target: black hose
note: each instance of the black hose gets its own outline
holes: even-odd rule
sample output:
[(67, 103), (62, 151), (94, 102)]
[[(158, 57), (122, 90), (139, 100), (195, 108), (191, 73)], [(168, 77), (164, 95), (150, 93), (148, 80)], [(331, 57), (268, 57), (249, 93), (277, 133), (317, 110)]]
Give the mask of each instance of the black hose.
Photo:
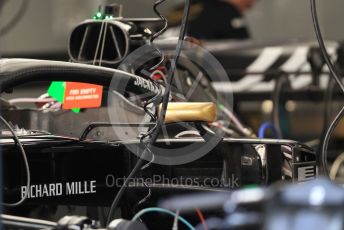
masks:
[(277, 132), (278, 136), (278, 138), (282, 138), (283, 137), (281, 128), (280, 119), (280, 101), (281, 93), (283, 89), (283, 87), (289, 87), (289, 82), (288, 75), (284, 74), (282, 75), (280, 75), (276, 81), (275, 89), (274, 90), (272, 96), (273, 103), (272, 120)]
[[(323, 38), (320, 28), (317, 14), (316, 1), (317, 0), (310, 0), (313, 24), (315, 32), (318, 42), (326, 63), (330, 71), (331, 75), (339, 86), (342, 92), (344, 92), (344, 85), (342, 81), (340, 80), (342, 79), (338, 74), (336, 69), (333, 64), (332, 65), (331, 59), (326, 49)], [(323, 140), (320, 156), (321, 156), (321, 169), (324, 175), (329, 176), (328, 174), (327, 153), (329, 142), (333, 132), (337, 126), (344, 114), (344, 107), (343, 107), (340, 112), (339, 112), (327, 131)]]
[(342, 81), (340, 80), (343, 79), (339, 76), (338, 71), (333, 64), (329, 55), (326, 49), (324, 41), (319, 24), (317, 13), (316, 2), (316, 0), (310, 0), (311, 2), (311, 9), (313, 24), (316, 36), (321, 50), (324, 57), (326, 63), (333, 77), (336, 81), (337, 83), (340, 87), (342, 92), (344, 92), (344, 85)]
[(190, 5), (190, 0), (185, 0), (185, 6), (181, 28), (178, 42), (175, 53), (176, 53), (175, 58), (171, 63), (171, 67), (169, 71), (167, 83), (165, 91), (163, 95), (162, 104), (162, 108), (154, 131), (152, 134), (148, 144), (131, 172), (124, 182), (117, 194), (111, 205), (107, 222), (107, 226), (110, 223), (114, 212), (118, 206), (119, 202), (127, 188), (128, 184), (132, 177), (134, 177), (137, 172), (142, 166), (145, 158), (147, 154), (158, 138), (165, 119), (170, 94), (174, 73), (176, 69), (176, 62), (177, 64), (182, 49), (184, 38), (186, 33), (186, 29), (188, 20)]

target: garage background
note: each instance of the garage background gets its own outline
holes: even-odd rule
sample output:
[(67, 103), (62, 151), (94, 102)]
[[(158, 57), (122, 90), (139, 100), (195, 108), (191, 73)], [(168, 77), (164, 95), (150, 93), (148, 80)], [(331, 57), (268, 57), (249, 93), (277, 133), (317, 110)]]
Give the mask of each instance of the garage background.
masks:
[[(72, 28), (84, 19), (89, 18), (95, 13), (99, 4), (106, 1), (88, 0), (7, 0), (4, 8), (0, 15), (0, 25), (3, 26), (13, 19), (23, 1), (28, 1), (27, 9), (21, 16), (19, 23), (6, 34), (0, 35), (0, 53), (2, 57), (19, 55), (26, 56), (41, 54), (43, 56), (51, 56), (48, 54), (53, 54), (65, 52), (67, 44), (68, 35)], [(311, 23), (309, 0), (259, 0), (257, 4), (254, 8), (247, 16), (248, 23), (254, 40), (261, 41), (269, 41), (298, 39), (314, 39), (314, 35)], [(332, 0), (330, 1), (318, 1), (319, 16), (323, 27), (323, 31), (327, 39), (343, 40), (344, 36), (344, 30), (340, 29), (340, 23), (333, 24), (333, 22), (338, 22), (343, 19), (342, 10), (344, 7), (344, 1), (340, 0)], [(124, 4), (124, 17), (155, 17), (152, 8), (154, 0), (118, 0), (113, 2)], [(183, 0), (167, 0), (161, 7), (164, 13)]]

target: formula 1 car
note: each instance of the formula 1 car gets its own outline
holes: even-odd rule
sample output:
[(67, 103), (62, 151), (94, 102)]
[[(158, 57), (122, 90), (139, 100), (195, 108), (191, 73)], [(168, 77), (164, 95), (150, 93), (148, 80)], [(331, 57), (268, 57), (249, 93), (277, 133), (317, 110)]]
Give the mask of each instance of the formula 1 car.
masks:
[[(1, 132), (3, 191), (5, 206), (4, 213), (31, 217), (43, 207), (50, 207), (45, 214), (48, 220), (57, 212), (54, 207), (62, 206), (85, 206), (90, 217), (106, 225), (104, 213), (124, 185), (127, 191), (119, 204), (122, 218), (131, 218), (141, 208), (156, 205), (161, 198), (171, 194), (208, 191), (228, 191), (250, 185), (266, 185), (280, 181), (303, 182), (317, 178), (317, 163), (314, 151), (305, 145), (294, 141), (279, 139), (260, 139), (238, 119), (230, 108), (233, 99), (217, 95), (211, 83), (216, 71), (223, 72), (215, 68), (206, 71), (209, 65), (203, 55), (190, 59), (181, 57), (177, 65), (177, 73), (172, 84), (168, 84), (169, 74), (167, 70), (173, 66), (173, 55), (167, 51), (163, 56), (161, 52), (177, 42), (158, 43), (158, 49), (148, 41), (155, 35), (141, 24), (158, 20), (99, 18), (81, 23), (71, 34), (69, 49), (70, 58), (75, 63), (26, 59), (1, 59), (0, 64), (0, 91), (2, 95), (15, 94), (20, 86), (35, 83), (47, 88), (48, 94), (33, 100), (29, 98), (18, 98), (1, 101), (1, 114), (3, 125)], [(147, 143), (160, 115), (162, 96), (170, 85), (172, 89), (161, 134), (149, 149)], [(148, 149), (149, 154), (143, 159), (145, 163), (128, 184), (124, 183)], [(34, 102), (35, 109), (22, 109), (17, 103)], [(16, 222), (12, 217), (4, 216), (4, 224)], [(150, 229), (159, 228), (159, 222), (151, 222)], [(61, 92), (58, 96), (53, 89), (57, 85)], [(201, 51), (191, 44), (188, 49)], [(77, 220), (67, 218), (68, 224)], [(129, 55), (130, 50), (139, 56)], [(100, 207), (99, 213), (94, 207)], [(23, 152), (24, 161), (20, 157)]]

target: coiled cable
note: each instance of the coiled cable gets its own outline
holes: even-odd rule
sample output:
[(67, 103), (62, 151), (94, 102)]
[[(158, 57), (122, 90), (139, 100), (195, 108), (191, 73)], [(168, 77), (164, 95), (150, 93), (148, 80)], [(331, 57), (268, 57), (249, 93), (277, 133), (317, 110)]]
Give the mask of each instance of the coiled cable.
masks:
[[(170, 95), (171, 88), (171, 84), (173, 80), (174, 73), (176, 69), (176, 64), (179, 58), (183, 44), (184, 39), (186, 32), (186, 28), (189, 14), (190, 4), (190, 0), (185, 0), (185, 5), (182, 23), (178, 43), (175, 52), (175, 59), (172, 59), (171, 63), (171, 67), (169, 70), (167, 82), (165, 90), (163, 94), (162, 101), (162, 107), (160, 115), (158, 118), (155, 128), (150, 137), (149, 142), (143, 152), (141, 156), (138, 160), (136, 164), (124, 182), (123, 185), (118, 192), (111, 205), (107, 221), (107, 226), (111, 221), (111, 219), (127, 187), (130, 180), (135, 176), (137, 172), (142, 166), (149, 149), (154, 145), (160, 134), (161, 129), (164, 123), (165, 118)], [(154, 6), (156, 7), (162, 1), (158, 1)]]
[(160, 18), (161, 18), (164, 23), (164, 25), (162, 29), (157, 32), (153, 34), (150, 40), (151, 46), (152, 44), (154, 48), (160, 57), (160, 58), (159, 62), (149, 69), (152, 71), (158, 68), (165, 60), (165, 56), (161, 51), (161, 50), (154, 45), (154, 40), (158, 38), (160, 36), (166, 31), (168, 27), (168, 23), (167, 18), (160, 13), (158, 9), (158, 6), (166, 1), (167, 0), (157, 0), (154, 4), (153, 9), (156, 15)]
[[(321, 32), (317, 14), (316, 0), (310, 0), (312, 19), (315, 32), (321, 51), (332, 76), (340, 88), (343, 93), (344, 91), (344, 85), (336, 69), (331, 60), (330, 56), (327, 51), (323, 37)], [(321, 167), (322, 171), (325, 176), (329, 176), (328, 173), (327, 154), (329, 142), (333, 132), (344, 115), (344, 105), (343, 107), (332, 122), (329, 127), (322, 141), (321, 150)]]

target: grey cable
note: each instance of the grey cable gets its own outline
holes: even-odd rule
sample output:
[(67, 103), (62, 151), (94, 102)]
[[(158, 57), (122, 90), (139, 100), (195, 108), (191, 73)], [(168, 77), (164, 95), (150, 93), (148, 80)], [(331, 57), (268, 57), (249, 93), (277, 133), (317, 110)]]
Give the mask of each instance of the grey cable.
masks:
[(99, 62), (99, 66), (101, 66), (102, 61), (103, 57), (104, 48), (106, 40), (107, 30), (108, 26), (108, 22), (105, 18), (105, 28), (103, 37), (102, 42), (102, 46), (100, 56)]
[[(341, 89), (342, 92), (344, 92), (344, 85), (342, 81), (341, 82), (341, 77), (338, 75), (336, 70), (326, 49), (323, 38), (320, 28), (318, 19), (317, 15), (316, 0), (310, 0), (313, 24), (315, 32), (318, 42), (326, 63), (330, 71), (331, 75), (334, 78)], [(329, 142), (333, 132), (344, 115), (344, 107), (343, 107), (331, 124), (324, 137), (321, 150), (321, 165), (323, 173), (325, 176), (329, 176), (328, 174), (327, 153)]]
[[(0, 36), (3, 36), (12, 30), (23, 18), (24, 13), (27, 11), (30, 0), (22, 0), (21, 6), (20, 6), (18, 11), (13, 17), (10, 22), (9, 22), (4, 26), (1, 28), (0, 29)], [(0, 10), (2, 10), (4, 4), (10, 1), (5, 1), (3, 0), (3, 2), (0, 1)]]
[(344, 153), (341, 153), (336, 159), (333, 164), (330, 171), (330, 179), (334, 181), (335, 181), (337, 175), (339, 171), (341, 165), (343, 164), (344, 160)]
[(54, 229), (57, 227), (57, 223), (43, 220), (30, 218), (15, 216), (10, 215), (0, 214), (0, 220), (5, 226), (9, 226), (14, 227), (20, 229)]
[(102, 37), (104, 24), (105, 20), (102, 20), (101, 25), (100, 31), (99, 33), (98, 40), (96, 48), (94, 57), (93, 61), (93, 65), (97, 64), (96, 63), (96, 61), (98, 54), (100, 42)]
[(29, 194), (30, 188), (30, 170), (27, 158), (26, 153), (18, 137), (15, 132), (12, 128), (10, 124), (0, 115), (0, 118), (2, 122), (6, 125), (12, 134), (15, 141), (17, 143), (20, 150), (22, 154), (26, 170), (27, 178), (27, 182), (25, 195), (18, 202), (12, 203), (2, 203), (2, 205), (10, 207), (14, 207), (19, 206), (26, 200)]

